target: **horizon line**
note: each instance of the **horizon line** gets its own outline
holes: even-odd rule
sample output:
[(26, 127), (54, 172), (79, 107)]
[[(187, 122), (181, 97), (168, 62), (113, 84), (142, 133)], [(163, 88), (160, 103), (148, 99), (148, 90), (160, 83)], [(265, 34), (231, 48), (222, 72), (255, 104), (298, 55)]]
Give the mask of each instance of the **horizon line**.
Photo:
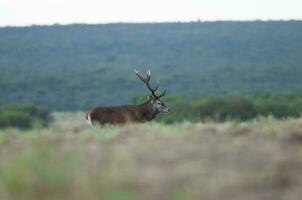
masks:
[(1, 25), (0, 23), (0, 28), (16, 28), (20, 27), (20, 28), (24, 27), (43, 26), (59, 26), (80, 25), (103, 25), (124, 24), (169, 24), (175, 23), (173, 24), (182, 23), (204, 23), (225, 22), (287, 22), (298, 21), (302, 21), (302, 19), (298, 19), (291, 18), (287, 19), (227, 19), (207, 20), (203, 20), (199, 19), (195, 20), (183, 20), (163, 21), (122, 21), (102, 22), (79, 22), (63, 23), (59, 22), (49, 23), (42, 23), (22, 24), (5, 24)]

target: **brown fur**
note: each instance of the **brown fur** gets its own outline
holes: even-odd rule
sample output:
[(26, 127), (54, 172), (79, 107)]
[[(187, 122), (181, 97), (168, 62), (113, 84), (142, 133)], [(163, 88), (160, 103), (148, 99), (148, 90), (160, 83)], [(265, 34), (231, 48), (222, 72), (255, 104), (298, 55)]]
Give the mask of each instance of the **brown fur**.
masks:
[(124, 124), (130, 122), (139, 122), (137, 123), (149, 121), (155, 118), (157, 112), (153, 111), (151, 107), (151, 103), (148, 101), (140, 105), (128, 105), (109, 107), (97, 107), (87, 112), (86, 111), (85, 117), (87, 121), (89, 115), (93, 124), (96, 122), (102, 125), (105, 124)]

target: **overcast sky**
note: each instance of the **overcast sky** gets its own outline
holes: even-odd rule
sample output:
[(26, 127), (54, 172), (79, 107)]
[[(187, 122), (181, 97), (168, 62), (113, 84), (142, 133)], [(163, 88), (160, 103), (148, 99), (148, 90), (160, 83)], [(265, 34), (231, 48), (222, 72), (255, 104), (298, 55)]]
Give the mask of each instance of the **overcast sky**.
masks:
[(290, 19), (302, 19), (302, 0), (208, 0), (107, 0), (109, 1), (101, 0), (0, 0), (0, 26), (13, 25), (51, 24), (58, 23), (62, 24), (79, 23), (99, 23), (122, 22), (156, 22), (179, 21), (193, 21), (200, 20), (204, 21), (213, 20), (253, 20), (258, 19), (267, 20)]

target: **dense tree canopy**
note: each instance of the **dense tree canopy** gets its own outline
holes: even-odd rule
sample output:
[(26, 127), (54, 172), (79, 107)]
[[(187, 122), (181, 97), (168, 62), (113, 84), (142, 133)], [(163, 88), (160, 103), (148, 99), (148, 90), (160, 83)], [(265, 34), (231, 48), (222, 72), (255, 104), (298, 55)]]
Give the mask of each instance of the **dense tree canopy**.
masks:
[(133, 96), (148, 92), (133, 73), (133, 69), (138, 68), (144, 70), (150, 68), (153, 73), (154, 81), (160, 80), (160, 86), (167, 89), (169, 95), (222, 95), (234, 92), (245, 94), (256, 94), (265, 91), (285, 92), (300, 90), (302, 82), (302, 21), (271, 21), (267, 22), (256, 21), (252, 22), (203, 22), (181, 23), (143, 24), (71, 25), (63, 26), (59, 25), (49, 26), (14, 27), (0, 27), (0, 104), (28, 102), (54, 109), (63, 110), (86, 109), (96, 105), (112, 105), (130, 103)]

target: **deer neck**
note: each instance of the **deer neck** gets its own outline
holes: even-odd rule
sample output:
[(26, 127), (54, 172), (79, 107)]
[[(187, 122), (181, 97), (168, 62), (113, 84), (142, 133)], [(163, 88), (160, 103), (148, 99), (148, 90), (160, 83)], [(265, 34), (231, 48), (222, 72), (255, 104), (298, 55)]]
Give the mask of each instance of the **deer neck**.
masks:
[(140, 112), (140, 114), (143, 120), (148, 121), (150, 121), (155, 118), (158, 113), (158, 112), (153, 110), (152, 105), (149, 101), (148, 101), (140, 105), (139, 106), (141, 107)]

